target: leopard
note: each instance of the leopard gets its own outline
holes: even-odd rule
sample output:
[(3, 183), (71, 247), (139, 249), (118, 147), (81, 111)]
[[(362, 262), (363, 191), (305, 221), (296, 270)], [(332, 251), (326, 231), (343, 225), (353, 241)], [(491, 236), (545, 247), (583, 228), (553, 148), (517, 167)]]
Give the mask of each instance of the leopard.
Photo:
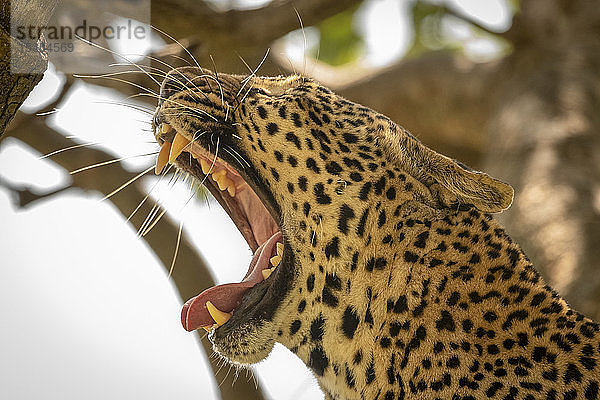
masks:
[(544, 281), (531, 262), (493, 215), (509, 208), (515, 193), (510, 185), (427, 148), (413, 134), (380, 113), (339, 96), (315, 80), (301, 75), (265, 77), (219, 73), (199, 66), (174, 68), (164, 78), (152, 124), (160, 148), (155, 173), (164, 175), (173, 167), (201, 182), (226, 211), (254, 254), (243, 281), (208, 288), (182, 305), (181, 322), (186, 330), (206, 329), (215, 352), (236, 366), (248, 366), (265, 359), (278, 342), (306, 363), (328, 400), (477, 399), (600, 399), (600, 324), (574, 310)]

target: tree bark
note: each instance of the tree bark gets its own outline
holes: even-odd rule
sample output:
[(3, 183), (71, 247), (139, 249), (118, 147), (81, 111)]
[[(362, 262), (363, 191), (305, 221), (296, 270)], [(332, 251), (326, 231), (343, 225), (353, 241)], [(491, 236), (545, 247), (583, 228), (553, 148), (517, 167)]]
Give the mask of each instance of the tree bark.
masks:
[(515, 240), (519, 242), (549, 283), (578, 310), (600, 321), (600, 158), (600, 74), (600, 12), (595, 1), (569, 1), (530, 0), (522, 2), (522, 11), (509, 32), (514, 46), (514, 53), (505, 60), (501, 71), (495, 79), (503, 83), (494, 95), (496, 101), (489, 125), (489, 148), (494, 150), (487, 153), (488, 171), (512, 184), (516, 190), (514, 205), (500, 217)]
[[(0, 89), (0, 136), (1, 136), (19, 108), (29, 94), (42, 78), (47, 66), (47, 55), (40, 51), (38, 46), (34, 47), (29, 43), (21, 41), (11, 35), (11, 22), (17, 26), (45, 26), (52, 15), (58, 0), (0, 0)], [(44, 41), (40, 40), (38, 45)]]

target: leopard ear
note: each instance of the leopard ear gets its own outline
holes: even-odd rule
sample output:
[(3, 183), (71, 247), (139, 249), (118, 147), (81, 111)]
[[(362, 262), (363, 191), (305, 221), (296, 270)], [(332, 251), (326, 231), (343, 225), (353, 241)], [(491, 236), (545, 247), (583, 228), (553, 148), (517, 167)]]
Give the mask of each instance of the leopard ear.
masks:
[(511, 205), (514, 194), (513, 188), (509, 185), (491, 177), (484, 173), (472, 170), (457, 162), (428, 148), (408, 132), (401, 128), (393, 134), (385, 136), (384, 141), (400, 167), (430, 187), (431, 192), (436, 194), (439, 202), (448, 207), (455, 205), (456, 203), (473, 205), (482, 212), (494, 213), (503, 211)]

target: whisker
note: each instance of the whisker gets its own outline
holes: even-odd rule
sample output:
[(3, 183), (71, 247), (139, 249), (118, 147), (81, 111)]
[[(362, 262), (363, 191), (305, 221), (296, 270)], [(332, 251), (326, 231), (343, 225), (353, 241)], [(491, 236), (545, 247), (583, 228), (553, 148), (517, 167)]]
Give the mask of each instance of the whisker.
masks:
[(101, 201), (103, 201), (111, 197), (115, 194), (117, 193), (124, 188), (150, 171), (156, 167), (152, 166), (150, 167), (144, 171), (140, 172), (139, 174), (132, 178), (128, 181), (101, 199)]
[(182, 45), (179, 41), (167, 33), (165, 32), (153, 25), (150, 25), (151, 28), (162, 34), (166, 36), (171, 40), (180, 46), (191, 58), (199, 69), (203, 72), (203, 70), (194, 56), (190, 53), (188, 49)]
[(303, 37), (303, 74), (306, 74), (307, 61), (306, 56), (307, 58), (307, 39), (302, 19), (296, 7), (295, 6), (293, 7), (299, 21)]
[(149, 109), (143, 107), (135, 104), (113, 101), (104, 101), (99, 100), (97, 101), (93, 101), (94, 104), (99, 104), (116, 105), (126, 107), (133, 109), (137, 111), (143, 112), (147, 114), (152, 115), (154, 112)]
[(98, 167), (108, 165), (119, 162), (125, 160), (134, 158), (147, 156), (154, 155), (158, 154), (158, 152), (151, 152), (153, 153), (149, 153), (120, 158), (106, 161), (80, 168), (73, 171), (69, 172), (70, 175), (74, 175), (81, 172)]
[(87, 143), (70, 146), (65, 148), (54, 151), (45, 155), (41, 156), (38, 158), (39, 160), (44, 159), (63, 152), (66, 151), (79, 148), (85, 147), (89, 147), (102, 144), (101, 142), (95, 142), (93, 143)]
[[(142, 71), (152, 80), (160, 87), (160, 83), (152, 76), (146, 71), (142, 68), (136, 63), (127, 58), (127, 57), (107, 48), (104, 47), (98, 44), (88, 40), (76, 34), (74, 36), (86, 43), (95, 47), (103, 50), (107, 52), (123, 59), (130, 63)], [(139, 55), (144, 57), (147, 55)]]
[(59, 108), (55, 108), (53, 109), (45, 112), (41, 112), (34, 114), (37, 116), (45, 116), (53, 114), (58, 112), (62, 110)]

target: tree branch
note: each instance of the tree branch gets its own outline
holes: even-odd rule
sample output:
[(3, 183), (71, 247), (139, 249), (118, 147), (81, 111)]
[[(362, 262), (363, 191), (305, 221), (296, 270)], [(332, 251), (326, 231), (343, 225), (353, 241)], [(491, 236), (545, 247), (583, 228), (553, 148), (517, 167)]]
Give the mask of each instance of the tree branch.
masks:
[[(177, 262), (171, 277), (182, 299), (188, 299), (204, 289), (216, 284), (203, 258), (192, 245), (183, 231), (177, 258)], [(55, 150), (72, 146), (76, 143), (46, 125), (43, 119), (33, 116), (20, 117), (21, 123), (11, 127), (9, 134), (42, 154), (46, 154)], [(72, 175), (72, 186), (89, 191), (94, 191), (106, 195), (137, 174), (125, 170), (118, 162), (78, 174)], [(165, 216), (148, 234), (142, 237), (160, 260), (167, 272), (170, 268), (179, 228)], [(112, 158), (110, 154), (89, 147), (75, 149), (58, 153), (50, 159), (70, 172), (84, 165), (89, 165)], [(147, 195), (139, 179), (120, 192), (109, 198), (126, 219)], [(261, 391), (252, 384), (241, 379), (234, 382), (234, 376), (227, 376), (220, 388), (222, 399), (231, 400), (243, 398), (259, 400), (263, 398)], [(130, 221), (134, 229), (138, 230), (147, 215), (151, 212), (152, 202), (147, 200)], [(212, 348), (207, 339), (200, 343), (207, 354), (212, 354)], [(214, 374), (220, 369), (213, 357), (207, 357)]]
[(479, 168), (485, 150), (486, 136), (483, 129), (493, 105), (490, 94), (494, 89), (494, 77), (498, 70), (497, 63), (475, 64), (456, 54), (442, 52), (440, 53), (428, 53), (415, 59), (404, 60), (381, 71), (375, 71), (372, 75), (338, 90), (344, 96), (381, 112), (411, 131), (422, 141), (436, 150), (467, 163), (473, 167)]

